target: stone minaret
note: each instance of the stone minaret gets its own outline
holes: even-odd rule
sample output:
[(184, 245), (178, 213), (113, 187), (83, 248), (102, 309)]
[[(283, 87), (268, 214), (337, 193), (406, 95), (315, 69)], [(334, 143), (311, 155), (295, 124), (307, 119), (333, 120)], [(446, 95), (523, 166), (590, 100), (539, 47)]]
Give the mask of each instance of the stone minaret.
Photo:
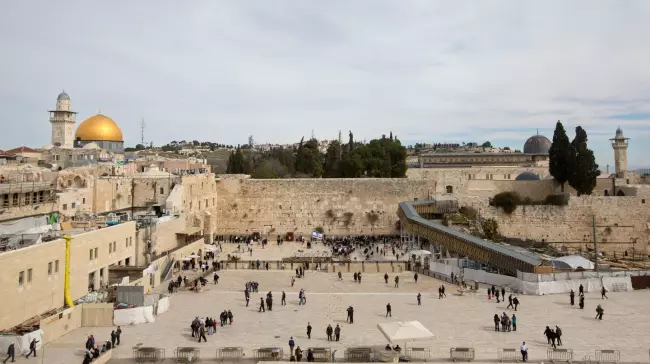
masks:
[(57, 97), (56, 109), (49, 111), (50, 115), (50, 122), (52, 125), (52, 132), (51, 145), (63, 148), (73, 148), (74, 138), (75, 133), (74, 128), (76, 121), (76, 112), (71, 111), (70, 102), (70, 97), (64, 91)]
[(630, 138), (626, 138), (623, 133), (622, 129), (620, 127), (616, 129), (616, 134), (614, 138), (610, 139), (615, 156), (615, 173), (617, 177), (622, 177), (627, 170), (627, 154), (628, 142)]

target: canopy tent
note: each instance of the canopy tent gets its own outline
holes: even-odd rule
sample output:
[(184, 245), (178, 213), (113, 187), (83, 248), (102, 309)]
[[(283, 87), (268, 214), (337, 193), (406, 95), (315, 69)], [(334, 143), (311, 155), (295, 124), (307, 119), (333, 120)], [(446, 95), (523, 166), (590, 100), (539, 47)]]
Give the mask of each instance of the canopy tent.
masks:
[(403, 342), (411, 340), (419, 340), (430, 339), (434, 337), (433, 333), (432, 333), (418, 321), (407, 321), (405, 322), (393, 322), (381, 323), (377, 325), (378, 328), (390, 343), (398, 342)]
[(581, 256), (577, 255), (568, 255), (551, 260), (551, 262), (555, 268), (562, 269), (576, 269), (580, 268), (589, 270), (595, 268), (595, 264), (589, 260)]
[(204, 244), (204, 250), (207, 252), (218, 252), (218, 247), (214, 245), (208, 244)]
[(419, 255), (429, 255), (433, 254), (429, 251), (425, 250), (413, 250), (415, 251), (411, 251), (409, 254), (418, 256)]
[(200, 258), (198, 255), (194, 254), (187, 256), (187, 258), (192, 258), (190, 259), (195, 258)]

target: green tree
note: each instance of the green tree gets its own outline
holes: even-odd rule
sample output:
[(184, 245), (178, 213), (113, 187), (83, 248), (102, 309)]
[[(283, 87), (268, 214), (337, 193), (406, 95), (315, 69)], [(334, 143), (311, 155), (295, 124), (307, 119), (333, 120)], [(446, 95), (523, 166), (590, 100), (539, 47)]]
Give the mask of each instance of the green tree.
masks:
[(143, 150), (147, 148), (142, 144), (136, 144), (135, 149), (136, 150)]
[(337, 141), (333, 141), (328, 147), (324, 160), (323, 177), (330, 178), (334, 178), (341, 177), (340, 165), (342, 153), (342, 149), (340, 143)]
[(571, 165), (573, 158), (571, 144), (562, 123), (558, 121), (555, 128), (552, 144), (549, 150), (549, 172), (560, 185), (561, 187), (561, 191), (564, 192), (564, 185), (569, 179), (572, 172)]
[(577, 192), (578, 196), (591, 194), (596, 185), (597, 177), (601, 174), (595, 161), (594, 153), (588, 148), (587, 143), (588, 140), (586, 131), (579, 125), (576, 129), (576, 134), (574, 139), (571, 143), (571, 149), (572, 155), (570, 158), (570, 165), (572, 172), (568, 180), (570, 186), (574, 188)]
[(481, 146), (484, 148), (492, 148), (492, 145), (490, 141), (485, 141), (487, 142), (484, 142)]
[(295, 169), (297, 173), (317, 178), (322, 176), (323, 172), (323, 163), (321, 154), (318, 149), (318, 141), (315, 139), (311, 139), (304, 144), (302, 139), (296, 154)]
[(262, 160), (255, 168), (254, 172), (252, 174), (252, 178), (263, 179), (267, 179), (284, 178), (288, 175), (288, 170), (286, 166), (281, 163), (278, 159), (274, 158), (268, 158)]

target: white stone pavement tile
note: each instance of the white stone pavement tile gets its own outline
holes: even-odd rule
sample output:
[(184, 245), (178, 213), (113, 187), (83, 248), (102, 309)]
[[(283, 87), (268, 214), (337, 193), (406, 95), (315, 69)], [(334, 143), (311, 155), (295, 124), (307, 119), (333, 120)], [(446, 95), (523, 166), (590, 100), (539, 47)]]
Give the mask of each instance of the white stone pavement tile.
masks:
[[(288, 351), (288, 340), (292, 336), (299, 347), (330, 347), (337, 351), (337, 358), (342, 360), (345, 348), (357, 346), (384, 346), (387, 342), (377, 328), (377, 323), (389, 321), (419, 320), (436, 335), (435, 339), (421, 342), (406, 343), (407, 346), (429, 347), (436, 358), (447, 358), (451, 347), (475, 347), (477, 361), (495, 359), (498, 348), (518, 348), (521, 341), (526, 341), (532, 361), (544, 361), (548, 347), (543, 332), (546, 325), (562, 327), (564, 347), (574, 349), (574, 359), (581, 360), (596, 349), (620, 349), (622, 361), (647, 361), (650, 347), (648, 303), (650, 299), (650, 290), (609, 294), (610, 300), (601, 300), (597, 294), (587, 294), (585, 311), (569, 305), (568, 296), (520, 296), (521, 305), (518, 313), (518, 331), (508, 333), (494, 332), (492, 318), (495, 313), (514, 313), (506, 308), (507, 304), (487, 299), (486, 294), (458, 296), (454, 288), (447, 285), (447, 298), (437, 299), (437, 288), (444, 283), (424, 276), (415, 285), (411, 272), (400, 273), (400, 288), (394, 288), (391, 275), (388, 285), (383, 282), (383, 274), (363, 274), (361, 284), (353, 283), (351, 274), (346, 274), (342, 282), (332, 273), (309, 272), (304, 279), (297, 279), (295, 287), (290, 287), (290, 271), (235, 271), (221, 271), (219, 285), (208, 284), (203, 293), (181, 292), (172, 295), (170, 311), (156, 317), (156, 322), (123, 328), (122, 345), (113, 352), (116, 359), (132, 357), (132, 346), (139, 344), (167, 349), (167, 357), (172, 357), (177, 346), (195, 346), (201, 349), (202, 357), (215, 357), (217, 348), (227, 346), (242, 346), (249, 358), (254, 348), (276, 346)], [(46, 346), (46, 362), (54, 364), (80, 362), (74, 351), (83, 347), (87, 335), (93, 333), (98, 341), (109, 338), (111, 327), (79, 329)], [(217, 316), (224, 309), (231, 309), (235, 316), (234, 325), (218, 329), (215, 335), (208, 336), (207, 343), (199, 343), (191, 337), (189, 325), (194, 316)], [(260, 293), (252, 293), (250, 307), (244, 307), (244, 282), (254, 279), (260, 283)], [(259, 301), (270, 289), (273, 293), (274, 301), (273, 312), (258, 313)], [(326, 341), (325, 328), (329, 324), (342, 326), (341, 342)], [(355, 324), (347, 324), (345, 310), (351, 304), (355, 310)], [(596, 304), (602, 304), (605, 310), (604, 321), (594, 320)], [(306, 290), (307, 305), (298, 306), (297, 293), (301, 287)], [(391, 302), (393, 317), (385, 318), (385, 305)], [(281, 290), (287, 292), (287, 306), (280, 306)], [(312, 340), (306, 338), (307, 321), (313, 326)], [(417, 291), (422, 293), (424, 303), (418, 307), (416, 300)]]

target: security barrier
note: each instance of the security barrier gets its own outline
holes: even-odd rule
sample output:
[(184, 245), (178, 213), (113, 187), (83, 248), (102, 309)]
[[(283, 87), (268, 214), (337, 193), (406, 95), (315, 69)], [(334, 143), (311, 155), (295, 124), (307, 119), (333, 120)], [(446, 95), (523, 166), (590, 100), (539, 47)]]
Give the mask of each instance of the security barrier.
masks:
[(425, 361), (425, 362), (431, 358), (431, 352), (429, 348), (419, 348), (413, 347), (411, 348), (407, 348), (406, 353), (406, 357), (407, 357), (412, 361), (418, 360)]
[(240, 347), (222, 347), (217, 350), (217, 359), (224, 361), (240, 361), (243, 357), (243, 349)]
[(600, 363), (618, 363), (620, 360), (620, 351), (616, 350), (595, 350), (595, 357), (597, 362)]
[(372, 355), (372, 348), (368, 347), (356, 347), (354, 348), (348, 348), (345, 352), (345, 357), (347, 362), (370, 362)]
[(522, 359), (521, 353), (519, 350), (510, 348), (504, 348), (498, 350), (498, 358), (500, 362), (509, 361), (514, 361), (519, 362), (520, 359)]
[(570, 349), (547, 348), (547, 358), (553, 363), (558, 362), (565, 362), (570, 363), (573, 359), (573, 351), (574, 350)]
[(455, 347), (450, 349), (450, 359), (454, 362), (456, 362), (456, 360), (470, 361), (474, 359), (475, 355), (475, 353), (474, 348)]
[(273, 347), (269, 347), (267, 348), (260, 348), (254, 350), (254, 358), (261, 361), (278, 361), (282, 360), (283, 356), (283, 351), (281, 348)]
[(316, 362), (327, 362), (331, 360), (331, 349), (329, 348), (308, 348), (308, 349), (307, 351), (303, 351), (303, 356), (307, 356), (306, 355), (309, 349), (312, 351), (315, 363)]
[(200, 349), (193, 347), (178, 347), (175, 351), (174, 356), (176, 362), (181, 363), (190, 363), (199, 359), (200, 357)]
[(165, 361), (165, 350), (163, 349), (151, 347), (133, 347), (133, 357), (135, 361), (139, 363), (146, 362), (150, 362)]

